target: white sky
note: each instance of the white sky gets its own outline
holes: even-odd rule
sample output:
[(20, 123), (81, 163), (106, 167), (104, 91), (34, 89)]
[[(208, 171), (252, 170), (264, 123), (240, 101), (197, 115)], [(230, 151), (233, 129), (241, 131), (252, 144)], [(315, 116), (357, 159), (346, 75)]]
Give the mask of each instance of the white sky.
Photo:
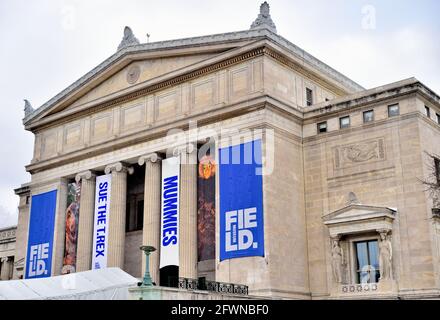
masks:
[[(160, 1), (140, 0), (109, 1), (105, 0), (83, 1), (77, 0), (0, 0), (0, 127), (2, 151), (0, 159), (0, 228), (16, 223), (18, 198), (12, 190), (31, 179), (23, 167), (31, 161), (33, 148), (33, 135), (22, 128), (24, 98), (29, 99), (34, 107), (38, 107), (114, 53), (122, 37), (124, 25), (130, 26), (139, 40), (146, 43), (146, 33), (151, 35), (150, 42), (243, 30), (248, 29), (258, 13), (261, 0), (184, 0), (164, 0)], [(440, 18), (440, 1), (434, 0), (411, 1), (407, 0), (270, 0), (271, 15), (281, 35), (365, 87), (370, 88), (414, 76), (440, 95)]]

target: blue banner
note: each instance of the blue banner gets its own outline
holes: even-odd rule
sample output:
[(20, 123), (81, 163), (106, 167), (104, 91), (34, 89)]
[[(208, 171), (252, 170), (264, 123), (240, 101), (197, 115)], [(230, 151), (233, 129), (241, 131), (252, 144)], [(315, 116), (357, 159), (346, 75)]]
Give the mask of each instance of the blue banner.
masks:
[(264, 240), (263, 207), (262, 157), (261, 140), (256, 140), (251, 142), (225, 148), (219, 149), (219, 157), (220, 201), (220, 261), (228, 259), (256, 256), (264, 256)]
[(27, 258), (25, 278), (37, 278), (50, 277), (51, 275), (52, 256), (55, 219), (56, 204), (57, 190), (53, 191), (33, 196), (32, 195), (29, 231), (27, 254)]

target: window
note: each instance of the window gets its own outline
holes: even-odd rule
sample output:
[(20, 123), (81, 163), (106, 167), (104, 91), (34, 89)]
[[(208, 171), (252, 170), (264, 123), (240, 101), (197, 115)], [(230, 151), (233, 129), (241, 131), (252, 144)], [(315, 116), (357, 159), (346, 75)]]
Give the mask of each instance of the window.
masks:
[(374, 111), (372, 110), (368, 110), (370, 111), (365, 111), (363, 114), (363, 119), (364, 123), (366, 123), (374, 121)]
[(378, 283), (380, 275), (379, 268), (379, 259), (378, 240), (372, 240), (370, 241), (355, 242), (356, 264), (356, 275), (357, 283), (361, 284), (366, 283)]
[(440, 114), (437, 113), (436, 115), (437, 117), (437, 123), (440, 124)]
[(430, 108), (426, 106), (425, 107), (425, 113), (428, 118), (430, 118)]
[(308, 88), (306, 88), (306, 100), (307, 106), (312, 106), (313, 104), (313, 90)]
[(139, 199), (139, 198), (135, 196), (131, 196), (131, 198), (127, 201), (126, 220), (126, 232), (138, 231), (143, 229), (143, 221), (144, 203), (143, 199)]
[(388, 116), (391, 117), (397, 116), (400, 115), (400, 109), (398, 104), (394, 104), (396, 105), (392, 105), (388, 106)]
[(322, 122), (317, 124), (318, 133), (326, 133), (327, 131), (327, 122)]
[(350, 117), (348, 116), (344, 117), (341, 117), (340, 120), (340, 128), (342, 129), (351, 127), (350, 126)]

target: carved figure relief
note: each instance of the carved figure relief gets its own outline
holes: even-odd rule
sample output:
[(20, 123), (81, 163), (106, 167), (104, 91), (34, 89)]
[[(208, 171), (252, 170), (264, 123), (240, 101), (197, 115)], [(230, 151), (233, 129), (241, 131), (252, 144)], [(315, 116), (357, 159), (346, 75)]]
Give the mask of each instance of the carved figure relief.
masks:
[(336, 283), (341, 284), (342, 282), (342, 277), (343, 255), (343, 250), (340, 245), (339, 240), (340, 239), (335, 238), (333, 239), (332, 240), (332, 264), (333, 278)]
[(335, 157), (334, 162), (336, 169), (343, 168), (352, 165), (378, 160), (384, 160), (385, 158), (384, 139), (380, 139), (372, 140), (339, 147), (335, 148)]
[(392, 253), (391, 234), (388, 233), (388, 231), (380, 231), (380, 237), (381, 239), (379, 243), (379, 262), (380, 276), (380, 280), (392, 280)]

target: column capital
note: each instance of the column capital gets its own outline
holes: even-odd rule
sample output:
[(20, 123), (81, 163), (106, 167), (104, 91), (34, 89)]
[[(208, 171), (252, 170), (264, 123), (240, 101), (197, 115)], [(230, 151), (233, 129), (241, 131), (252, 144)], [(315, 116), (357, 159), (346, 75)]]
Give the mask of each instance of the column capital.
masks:
[(196, 148), (193, 142), (191, 142), (186, 144), (178, 146), (173, 149), (173, 156), (177, 156), (181, 154), (189, 154), (193, 153), (196, 149)]
[(95, 172), (91, 171), (92, 170), (89, 170), (78, 173), (75, 177), (75, 181), (78, 183), (82, 180), (88, 180), (92, 178), (96, 177), (96, 176)]
[(138, 161), (138, 164), (141, 166), (145, 164), (146, 162), (150, 162), (154, 163), (159, 162), (162, 160), (162, 156), (161, 158), (157, 153), (152, 153), (140, 157)]
[(126, 164), (122, 162), (117, 162), (106, 166), (105, 169), (105, 174), (109, 174), (113, 172), (126, 172), (131, 175), (132, 173), (133, 175), (134, 171), (133, 167), (130, 167)]

